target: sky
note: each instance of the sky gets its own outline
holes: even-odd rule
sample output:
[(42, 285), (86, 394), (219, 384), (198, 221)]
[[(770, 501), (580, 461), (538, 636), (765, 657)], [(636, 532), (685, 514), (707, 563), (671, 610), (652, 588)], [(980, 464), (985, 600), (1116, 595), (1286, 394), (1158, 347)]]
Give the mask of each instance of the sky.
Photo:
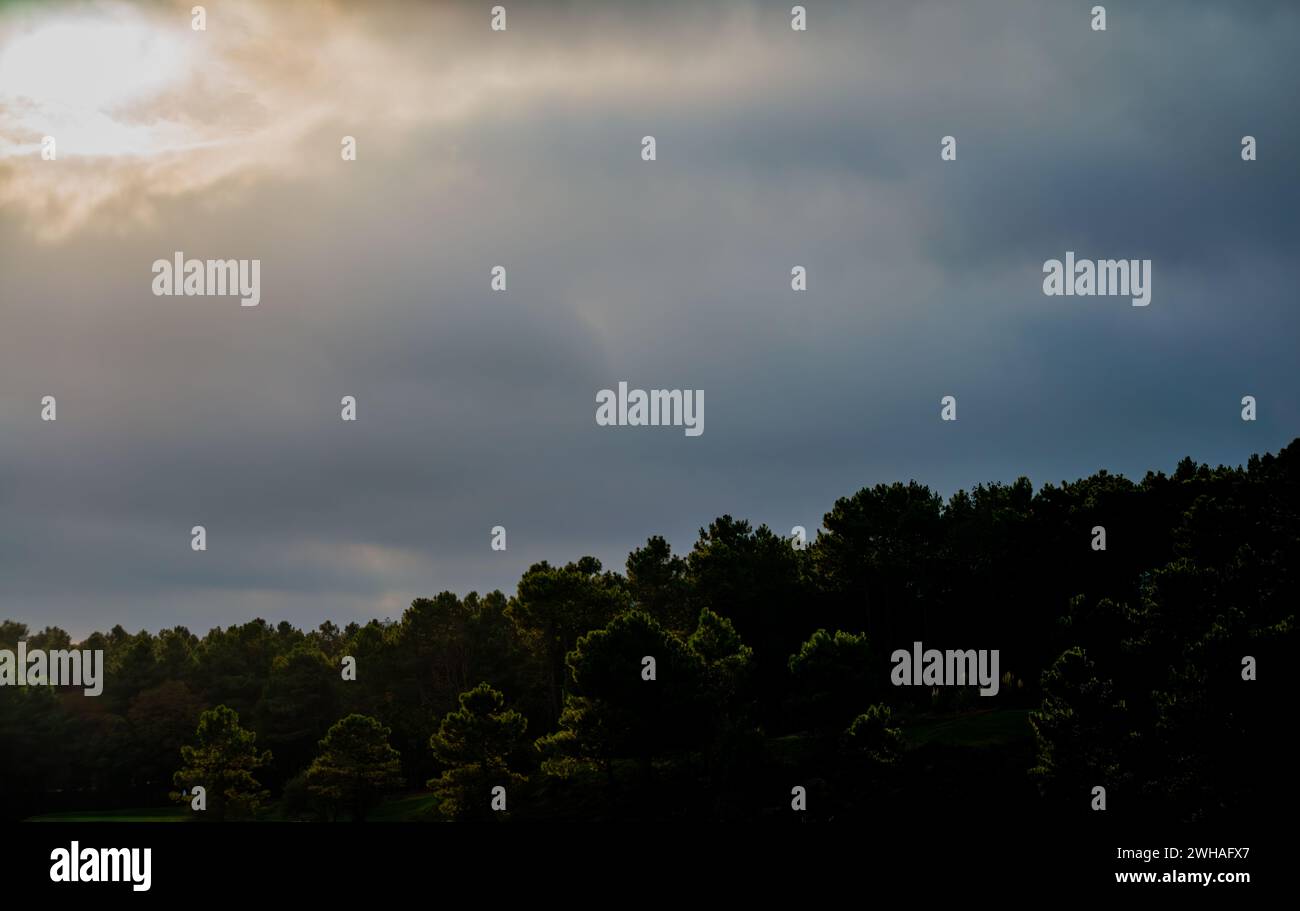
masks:
[[(1038, 486), (1109, 470), (1137, 478), (1191, 457), (1232, 466), (1288, 444), (1300, 427), (1295, 279), (1300, 6), (1284, 3), (1109, 3), (1106, 31), (1093, 31), (1089, 2), (808, 3), (807, 31), (791, 30), (789, 2), (507, 3), (507, 30), (491, 31), (488, 3), (212, 2), (199, 32), (185, 3), (45, 2), (0, 5), (0, 617), (69, 630), (207, 628), (259, 618), (307, 627), (398, 616), (413, 597), (513, 588), (529, 564), (595, 555), (613, 570), (652, 533), (686, 553), (700, 529), (722, 513), (811, 534), (836, 499), (869, 485), (915, 479), (942, 492), (1026, 475)], [(261, 304), (244, 309), (234, 297), (154, 296), (151, 264), (174, 255), (261, 260)], [(1082, 259), (1151, 259), (1152, 303), (1135, 309), (1126, 297), (1045, 297), (1042, 264), (1070, 250)], [(618, 385), (704, 391), (705, 429), (597, 426), (595, 393)], [(1256, 396), (1258, 420), (1241, 420), (1241, 396)], [(344, 395), (357, 397), (357, 422), (339, 418)], [(957, 398), (957, 421), (939, 420), (944, 395)], [(1242, 161), (1242, 136), (1256, 136), (1258, 160)], [(191, 550), (192, 526), (207, 528), (207, 551)], [(341, 160), (341, 137), (356, 137), (357, 161)], [(494, 265), (507, 268), (507, 291), (489, 288)], [(793, 266), (807, 268), (807, 291), (791, 290)], [(956, 138), (956, 161), (940, 159), (942, 136)], [(42, 421), (42, 397), (53, 395), (58, 420)], [(490, 549), (495, 525), (507, 529), (506, 551)], [(656, 137), (656, 161), (641, 160), (645, 135)]]

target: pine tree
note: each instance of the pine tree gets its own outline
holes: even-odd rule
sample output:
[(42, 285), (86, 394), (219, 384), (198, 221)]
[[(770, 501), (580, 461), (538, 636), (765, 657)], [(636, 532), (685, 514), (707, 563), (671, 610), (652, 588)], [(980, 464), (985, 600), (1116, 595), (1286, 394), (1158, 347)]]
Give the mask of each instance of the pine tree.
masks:
[(511, 770), (508, 764), (509, 757), (519, 746), (528, 722), (519, 712), (505, 708), (504, 695), (485, 682), (459, 696), (460, 709), (449, 713), (443, 718), (438, 732), (430, 737), (430, 746), (439, 762), (448, 767), (441, 776), (428, 782), (440, 799), (439, 810), (447, 818), (459, 820), (487, 819), (504, 815), (491, 811), (491, 788), (525, 783), (527, 779)]
[(181, 747), (183, 767), (174, 774), (173, 783), (183, 791), (175, 798), (188, 803), (190, 798), (185, 791), (194, 786), (204, 786), (207, 797), (206, 817), (220, 822), (229, 816), (254, 813), (270, 792), (262, 789), (252, 773), (272, 760), (270, 751), (258, 752), (255, 745), (256, 733), (240, 727), (238, 713), (223, 704), (201, 714), (196, 733), (197, 745)]
[(307, 771), (307, 789), (335, 808), (348, 808), (353, 821), (360, 823), (385, 792), (401, 787), (400, 754), (387, 742), (391, 731), (374, 718), (354, 713), (338, 721), (319, 743), (320, 752)]

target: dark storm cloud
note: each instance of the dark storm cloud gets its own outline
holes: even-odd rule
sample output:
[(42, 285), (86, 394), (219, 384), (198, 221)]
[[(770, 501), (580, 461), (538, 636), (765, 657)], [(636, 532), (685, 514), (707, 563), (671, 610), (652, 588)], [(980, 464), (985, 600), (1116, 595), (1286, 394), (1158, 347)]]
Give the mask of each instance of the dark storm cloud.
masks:
[[(1288, 442), (1298, 425), (1291, 260), (1296, 245), (1293, 94), (1298, 13), (1282, 5), (1111, 4), (1107, 33), (1088, 30), (1085, 4), (810, 4), (810, 32), (790, 33), (787, 5), (527, 4), (511, 8), (507, 35), (446, 9), (381, 4), (333, 25), (366, 36), (344, 59), (385, 50), (392, 80), (328, 83), (339, 101), (316, 112), (282, 72), (252, 70), (269, 114), (296, 96), (286, 156), (260, 155), (239, 169), (165, 173), (180, 188), (132, 216), (158, 172), (134, 175), (76, 230), (42, 238), (19, 202), (0, 216), (0, 615), (72, 628), (208, 626), (262, 616), (305, 624), (397, 614), (411, 596), (512, 586), (529, 562), (595, 553), (613, 567), (650, 533), (665, 533), (683, 551), (697, 528), (725, 511), (777, 527), (815, 526), (836, 497), (877, 482), (916, 478), (944, 490), (1025, 473), (1041, 484), (1106, 468), (1136, 474), (1192, 456), (1235, 463)], [(262, 306), (243, 311), (231, 299), (152, 297), (148, 264), (173, 252), (263, 260)], [(1041, 264), (1069, 249), (1084, 257), (1154, 259), (1154, 298), (1144, 311), (1119, 298), (1044, 298)], [(705, 390), (705, 433), (596, 427), (594, 392), (618, 384)], [(1247, 392), (1261, 397), (1261, 421), (1241, 423), (1238, 401)], [(341, 134), (358, 135), (360, 161), (337, 162)], [(808, 294), (788, 290), (791, 265), (810, 268)], [(959, 422), (939, 423), (939, 398), (958, 396)], [(508, 267), (509, 292), (488, 291), (488, 269)], [(343, 394), (358, 396), (359, 423), (338, 420)], [(59, 396), (59, 422), (39, 422), (39, 400)], [(1242, 134), (1260, 138), (1260, 161), (1240, 161)], [(207, 525), (209, 552), (189, 551), (191, 525)], [(957, 136), (958, 162), (939, 162), (939, 138)], [(507, 526), (509, 551), (489, 551), (489, 528)], [(659, 161), (638, 160), (642, 135), (659, 139)]]

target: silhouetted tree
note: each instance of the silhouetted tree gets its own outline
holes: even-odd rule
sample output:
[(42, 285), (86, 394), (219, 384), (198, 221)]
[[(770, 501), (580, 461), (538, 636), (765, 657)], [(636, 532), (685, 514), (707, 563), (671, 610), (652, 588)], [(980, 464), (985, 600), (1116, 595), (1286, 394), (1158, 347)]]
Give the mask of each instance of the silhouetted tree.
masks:
[(562, 567), (553, 567), (545, 562), (532, 565), (519, 582), (517, 596), (510, 604), (509, 613), (520, 627), (535, 636), (550, 677), (551, 712), (548, 721), (554, 721), (562, 710), (565, 678), (564, 656), (582, 634), (602, 626), (632, 604), (622, 576), (602, 571), (602, 564), (595, 557), (586, 557)]
[(824, 738), (835, 738), (845, 729), (856, 715), (870, 705), (873, 697), (881, 688), (878, 683), (882, 668), (873, 666), (871, 649), (865, 635), (839, 631), (832, 635), (819, 628), (787, 662), (793, 679), (793, 700), (799, 717), (804, 720), (808, 728)]

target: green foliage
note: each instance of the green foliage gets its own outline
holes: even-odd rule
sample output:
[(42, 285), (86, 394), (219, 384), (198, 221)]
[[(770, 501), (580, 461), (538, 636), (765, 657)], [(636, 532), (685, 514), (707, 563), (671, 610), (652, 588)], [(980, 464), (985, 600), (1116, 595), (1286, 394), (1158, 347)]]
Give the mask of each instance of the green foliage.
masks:
[(257, 713), (257, 727), (263, 734), (263, 741), (279, 760), (283, 771), (301, 769), (310, 762), (316, 745), (339, 714), (340, 671), (319, 649), (302, 641), (286, 654), (274, 657)]
[(483, 820), (502, 817), (507, 814), (492, 812), (490, 802), (491, 788), (498, 785), (507, 787), (526, 782), (526, 777), (511, 770), (508, 759), (519, 747), (528, 723), (519, 712), (506, 708), (503, 695), (485, 682), (460, 695), (460, 708), (444, 716), (437, 733), (430, 738), (429, 744), (439, 762), (447, 767), (440, 777), (428, 783), (440, 800), (439, 811), (448, 818), (459, 820)]
[(938, 555), (942, 532), (943, 499), (929, 488), (913, 481), (908, 483), (879, 484), (838, 500), (823, 521), (824, 533), (818, 536), (811, 549), (820, 574), (830, 588), (856, 592), (873, 600), (883, 595), (904, 592), (924, 581), (923, 571)]
[[(405, 786), (440, 782), (450, 815), (487, 814), (489, 786), (531, 773), (539, 754), (518, 749), (524, 728), (537, 733), (544, 763), (515, 812), (655, 819), (674, 811), (715, 819), (749, 819), (773, 774), (834, 782), (837, 805), (872, 812), (909, 780), (908, 797), (946, 805), (969, 790), (962, 775), (999, 776), (1000, 787), (1078, 807), (1078, 794), (1105, 783), (1129, 813), (1160, 819), (1223, 819), (1273, 800), (1274, 783), (1291, 780), (1283, 723), (1293, 706), (1277, 670), (1295, 654), (1295, 607), (1300, 595), (1300, 440), (1275, 455), (1253, 456), (1244, 467), (1212, 467), (1184, 459), (1171, 474), (1151, 472), (1137, 482), (1107, 472), (1035, 488), (1027, 479), (974, 486), (944, 500), (920, 483), (876, 485), (835, 502), (810, 548), (797, 550), (770, 529), (724, 515), (708, 525), (682, 557), (656, 536), (628, 555), (625, 578), (592, 559), (531, 566), (514, 594), (419, 597), (400, 617), (309, 630), (258, 619), (196, 635), (179, 625), (152, 635), (115, 626), (75, 644), (64, 629), (0, 621), (0, 647), (104, 649), (104, 697), (87, 700), (74, 689), (0, 687), (0, 814), (9, 819), (69, 807), (145, 806), (165, 802), (178, 754), (214, 704), (247, 721), (271, 756), (228, 736), (237, 781), (208, 791), (212, 819), (233, 787), (230, 814), (247, 813), (266, 787), (313, 809), (304, 774), (321, 739), (339, 717), (361, 713), (388, 730)], [(998, 647), (1006, 673), (998, 701), (1034, 706), (1032, 736), (1007, 738), (1006, 724), (969, 690), (889, 687), (887, 652), (915, 641), (936, 647)], [(186, 748), (202, 768), (183, 787), (224, 768), (214, 721), (208, 743)], [(886, 700), (914, 746), (889, 764), (892, 724), (871, 710)], [(493, 680), (504, 701), (466, 710), (459, 697), (481, 680)], [(442, 758), (428, 749), (436, 722), (451, 714)], [(1259, 661), (1260, 681), (1242, 681), (1241, 661), (1248, 654)], [(343, 683), (338, 670), (343, 655), (357, 659), (358, 679)], [(1108, 528), (1105, 552), (1089, 547), (1094, 525)], [(644, 655), (656, 657), (656, 681), (640, 679)], [(471, 750), (467, 729), (499, 730)]]
[(389, 730), (374, 718), (352, 713), (334, 724), (320, 743), (320, 752), (307, 771), (307, 786), (309, 791), (332, 808), (349, 810), (353, 821), (364, 821), (369, 811), (386, 792), (398, 789), (403, 784), (398, 753), (388, 744)]
[[(256, 734), (241, 727), (238, 714), (228, 706), (220, 705), (201, 714), (196, 733), (196, 744), (183, 746), (181, 750), (183, 765), (173, 776), (173, 783), (184, 792), (196, 785), (205, 787), (207, 796), (207, 810), (200, 817), (217, 821), (235, 817), (253, 815), (268, 794), (253, 776), (255, 771), (270, 761), (270, 751), (258, 752), (255, 746)], [(178, 793), (175, 798), (184, 802), (191, 800), (186, 793)]]
[[(657, 752), (667, 752), (700, 744), (706, 729), (707, 707), (703, 685), (706, 672), (705, 662), (678, 637), (670, 633), (644, 611), (634, 610), (620, 615), (602, 629), (595, 630), (580, 638), (567, 660), (577, 701), (566, 715), (570, 726), (561, 729), (574, 731), (576, 744), (588, 751), (587, 756), (606, 764), (615, 756), (637, 757), (648, 772), (650, 758)], [(654, 658), (655, 679), (645, 679), (643, 658)]]
[[(68, 775), (68, 758), (64, 752), (46, 748), (53, 744), (75, 743), (78, 733), (75, 721), (63, 708), (56, 693), (51, 688), (0, 686), (0, 813), (9, 818), (21, 818), (36, 810), (38, 795), (63, 783)], [(41, 761), (31, 761), (31, 757), (41, 757)], [(6, 633), (0, 628), (0, 637)]]
[(1080, 786), (1106, 782), (1112, 789), (1124, 774), (1120, 753), (1128, 724), (1125, 717), (1127, 706), (1116, 697), (1112, 680), (1099, 676), (1096, 664), (1078, 647), (1065, 651), (1043, 675), (1043, 702), (1040, 709), (1029, 714), (1039, 745), (1039, 761), (1031, 773), (1044, 781), (1065, 780)]
[(174, 761), (181, 748), (192, 736), (204, 707), (202, 700), (181, 680), (166, 680), (158, 685), (142, 691), (131, 700), (126, 715), (130, 739), (129, 749), (136, 780), (149, 786), (157, 784), (167, 786), (174, 768)]
[(819, 628), (789, 660), (788, 665), (793, 678), (795, 706), (810, 730), (825, 737), (837, 736), (866, 705), (880, 688), (877, 681), (883, 669), (873, 666), (871, 649), (865, 635), (840, 631), (830, 634)]
[(564, 656), (582, 634), (602, 626), (632, 603), (624, 579), (616, 573), (602, 572), (602, 564), (595, 557), (586, 557), (562, 567), (553, 567), (545, 561), (531, 566), (519, 582), (517, 596), (511, 601), (508, 612), (515, 623), (537, 641), (549, 678), (550, 722), (557, 718), (562, 708), (564, 692)]
[(897, 763), (903, 751), (904, 743), (901, 729), (891, 726), (892, 713), (889, 707), (883, 704), (874, 704), (851, 722), (844, 735), (845, 750), (850, 757), (864, 759), (875, 766), (891, 766)]
[(298, 820), (325, 821), (329, 818), (327, 809), (322, 803), (309, 789), (306, 770), (305, 770), (287, 781), (283, 787), (278, 807), (281, 818), (285, 820)]
[(706, 608), (700, 612), (695, 630), (687, 641), (687, 645), (702, 661), (709, 691), (713, 699), (720, 707), (729, 709), (737, 698), (742, 695), (750, 680), (753, 669), (753, 649), (744, 644), (731, 621)]
[(672, 554), (670, 545), (662, 536), (651, 536), (646, 545), (631, 552), (626, 561), (627, 586), (635, 606), (656, 619), (664, 628), (685, 635), (694, 618), (690, 605), (690, 582), (687, 575), (687, 560)]

